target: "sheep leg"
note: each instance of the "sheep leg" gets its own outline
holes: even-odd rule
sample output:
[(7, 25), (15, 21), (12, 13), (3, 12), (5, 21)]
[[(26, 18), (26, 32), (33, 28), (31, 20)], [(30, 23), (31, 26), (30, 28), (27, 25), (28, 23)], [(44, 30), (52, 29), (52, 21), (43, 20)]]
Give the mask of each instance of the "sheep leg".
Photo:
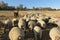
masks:
[(35, 40), (37, 40), (37, 34), (34, 30)]

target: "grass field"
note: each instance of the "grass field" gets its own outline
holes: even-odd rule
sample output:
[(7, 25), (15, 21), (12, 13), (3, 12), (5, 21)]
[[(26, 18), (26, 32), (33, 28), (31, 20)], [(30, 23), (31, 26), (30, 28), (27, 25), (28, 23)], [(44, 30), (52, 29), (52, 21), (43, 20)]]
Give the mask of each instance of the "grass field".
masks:
[[(35, 13), (39, 13), (44, 14), (48, 16), (52, 16), (55, 17), (60, 18), (60, 11), (42, 11), (36, 10), (38, 11), (31, 10), (29, 11), (19, 11), (19, 17), (22, 16), (24, 16), (26, 14)], [(4, 16), (3, 15), (7, 17), (13, 18), (14, 14), (14, 11), (0, 11), (0, 16)]]
[[(37, 11), (31, 10), (27, 10), (29, 11), (19, 11), (18, 14), (19, 12), (19, 17), (21, 17), (25, 15), (26, 14), (35, 13), (39, 13), (43, 14), (47, 16), (52, 16), (58, 18), (60, 18), (60, 11), (47, 11), (35, 10)], [(9, 10), (11, 11), (6, 11), (2, 10), (4, 11), (0, 11), (0, 20), (3, 19), (5, 19), (9, 17), (9, 18), (13, 18), (14, 16), (15, 9), (14, 11)]]
[[(55, 17), (60, 18), (60, 11), (19, 11), (19, 15), (22, 15), (26, 14), (27, 12), (27, 14), (30, 13), (39, 13), (43, 14), (47, 16), (51, 16)], [(20, 14), (20, 13), (21, 13), (22, 14)]]

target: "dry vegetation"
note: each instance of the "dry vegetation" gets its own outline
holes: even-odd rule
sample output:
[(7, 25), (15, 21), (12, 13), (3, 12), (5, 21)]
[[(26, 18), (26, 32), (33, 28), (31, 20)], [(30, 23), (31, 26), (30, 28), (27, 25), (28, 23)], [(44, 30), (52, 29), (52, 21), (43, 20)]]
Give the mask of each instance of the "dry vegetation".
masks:
[[(47, 16), (51, 16), (55, 17), (60, 18), (60, 11), (41, 11), (37, 10), (37, 11), (32, 10), (28, 11), (30, 10), (26, 11), (19, 11), (19, 17), (26, 15), (24, 14), (34, 13), (38, 13), (45, 14)], [(3, 19), (10, 17), (8, 18), (13, 18), (14, 16), (14, 11), (0, 11), (0, 20)]]
[(25, 15), (27, 12), (27, 14), (30, 13), (39, 13), (43, 14), (47, 16), (51, 16), (55, 17), (60, 18), (60, 11), (19, 11), (19, 15)]

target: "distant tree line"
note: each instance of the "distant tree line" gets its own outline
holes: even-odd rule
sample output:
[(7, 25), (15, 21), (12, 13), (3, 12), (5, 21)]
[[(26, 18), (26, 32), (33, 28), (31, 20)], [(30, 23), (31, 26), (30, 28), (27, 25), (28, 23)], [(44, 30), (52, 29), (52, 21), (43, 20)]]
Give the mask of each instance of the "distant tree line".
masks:
[[(36, 7), (32, 7), (32, 9), (28, 8), (23, 6), (23, 4), (19, 4), (16, 8), (13, 6), (8, 6), (8, 3), (6, 3), (2, 1), (0, 3), (0, 10), (55, 10), (57, 9), (53, 9), (49, 7), (42, 8)], [(59, 10), (60, 10), (60, 9), (59, 8)]]
[(15, 10), (15, 7), (11, 6), (8, 6), (8, 4), (2, 1), (0, 3), (0, 10)]

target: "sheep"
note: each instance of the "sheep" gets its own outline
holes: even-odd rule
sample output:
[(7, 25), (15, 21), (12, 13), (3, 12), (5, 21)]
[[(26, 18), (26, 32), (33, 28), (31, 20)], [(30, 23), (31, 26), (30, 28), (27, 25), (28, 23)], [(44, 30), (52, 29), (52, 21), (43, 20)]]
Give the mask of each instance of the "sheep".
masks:
[(47, 25), (48, 23), (51, 18), (50, 16), (47, 16), (43, 18), (43, 20)]
[(12, 26), (12, 22), (11, 19), (7, 19), (6, 21), (5, 19), (4, 25), (5, 23), (5, 28), (11, 30)]
[(39, 19), (37, 23), (39, 27), (40, 26), (42, 28), (46, 28), (46, 24), (43, 20)]
[(39, 20), (43, 20), (44, 17), (43, 16), (39, 16), (37, 19), (39, 22)]
[(28, 15), (31, 17), (36, 16), (34, 15), (36, 14), (32, 13)]
[(34, 28), (35, 40), (41, 40), (42, 34), (42, 30), (39, 26), (35, 26)]
[(27, 14), (22, 18), (26, 20), (28, 18), (28, 14)]
[[(27, 30), (28, 28), (28, 24), (26, 20), (27, 18), (26, 19), (22, 18), (20, 18), (18, 22), (18, 27), (24, 31), (25, 36), (26, 36), (26, 32), (29, 30)], [(27, 38), (25, 38), (25, 39), (26, 39)]]
[(36, 23), (36, 22), (31, 20), (31, 21), (28, 22), (28, 26), (30, 30), (33, 30), (34, 26), (38, 25)]
[(3, 28), (5, 24), (1, 21), (0, 22), (0, 29), (2, 26)]
[(55, 18), (51, 17), (51, 18), (48, 23), (49, 23), (49, 26), (52, 27), (57, 27), (59, 25), (55, 24), (60, 20), (57, 18)]
[(53, 40), (60, 40), (60, 27), (55, 27), (51, 29), (49, 33), (50, 38)]
[(58, 21), (58, 18), (54, 18), (52, 17), (49, 21), (49, 23), (54, 23)]
[(35, 21), (32, 21), (32, 20), (28, 22), (28, 31), (26, 31), (26, 38), (30, 38), (30, 40), (34, 39), (34, 31), (33, 30), (35, 25), (36, 25)]
[(12, 27), (12, 23), (11, 19), (8, 19), (4, 21), (5, 26), (4, 24), (5, 28), (4, 33), (6, 36), (5, 38), (8, 39), (8, 34)]
[(18, 27), (24, 30), (25, 32), (27, 27), (26, 25), (26, 21), (24, 19), (20, 18), (18, 23)]
[[(19, 19), (19, 21), (18, 21), (18, 28), (21, 30), (20, 33), (22, 35), (21, 33), (23, 33), (24, 32), (24, 34), (23, 35), (24, 35), (26, 30), (25, 28), (26, 28), (26, 23), (25, 20), (22, 18)], [(13, 29), (11, 29), (12, 30), (14, 29), (15, 31), (16, 29), (14, 29), (14, 26)], [(23, 31), (23, 32), (21, 32), (21, 31)], [(23, 37), (25, 37), (23, 36)], [(17, 27), (16, 27), (17, 28)], [(18, 30), (17, 31), (18, 31)], [(18, 32), (17, 32), (18, 33)], [(15, 34), (14, 34), (15, 35)], [(17, 38), (17, 37), (16, 37)], [(14, 40), (15, 40), (15, 39)], [(17, 39), (16, 40), (17, 40)]]
[(14, 27), (18, 26), (18, 18), (13, 18), (12, 20), (12, 24)]
[(58, 27), (60, 27), (60, 19), (57, 20), (53, 23), (57, 24)]
[(59, 25), (56, 27), (54, 27), (51, 29), (49, 34), (51, 39), (54, 40), (60, 40), (60, 20), (58, 19), (54, 19), (56, 20), (53, 20), (55, 24)]
[(26, 22), (30, 21), (31, 19), (30, 18), (26, 18)]
[(24, 32), (21, 28), (17, 27), (14, 27), (10, 30), (9, 35), (10, 40), (24, 40)]
[(26, 22), (30, 21), (31, 19), (30, 20), (30, 15), (26, 14), (23, 18), (25, 21), (26, 19)]
[(37, 19), (36, 16), (34, 16), (30, 18), (32, 19), (30, 20), (36, 20)]

